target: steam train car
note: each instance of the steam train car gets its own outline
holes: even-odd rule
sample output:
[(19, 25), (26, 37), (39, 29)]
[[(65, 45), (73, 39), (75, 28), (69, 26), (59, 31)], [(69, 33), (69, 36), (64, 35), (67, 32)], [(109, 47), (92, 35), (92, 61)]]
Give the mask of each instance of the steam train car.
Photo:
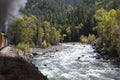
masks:
[(6, 39), (7, 41), (6, 36), (4, 33), (0, 33), (0, 49), (3, 49), (6, 45), (6, 41), (7, 43)]

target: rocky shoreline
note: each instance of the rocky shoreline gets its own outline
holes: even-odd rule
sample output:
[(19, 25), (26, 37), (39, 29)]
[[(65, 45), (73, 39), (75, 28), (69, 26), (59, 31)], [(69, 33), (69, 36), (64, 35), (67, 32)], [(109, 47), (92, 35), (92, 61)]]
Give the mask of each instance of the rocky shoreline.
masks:
[(42, 48), (44, 49), (38, 48), (30, 49), (29, 51), (29, 55), (36, 56), (45, 55), (43, 54), (49, 53), (53, 53), (59, 51), (68, 47), (69, 46), (62, 46), (62, 44), (57, 44), (59, 45), (55, 45), (47, 48)]
[(34, 65), (31, 63), (30, 63), (21, 57), (17, 55), (16, 50), (17, 49), (13, 46), (8, 46), (6, 47), (0, 51), (0, 80), (48, 80), (47, 77), (42, 74), (38, 69), (39, 68), (34, 67), (36, 66)]
[(110, 55), (107, 53), (106, 52), (104, 49), (98, 48), (99, 47), (95, 44), (96, 45), (91, 44), (94, 50), (95, 49), (94, 53), (95, 52), (99, 54), (96, 55), (96, 59), (103, 59), (108, 61), (112, 63), (115, 63), (120, 64), (120, 58), (116, 56)]

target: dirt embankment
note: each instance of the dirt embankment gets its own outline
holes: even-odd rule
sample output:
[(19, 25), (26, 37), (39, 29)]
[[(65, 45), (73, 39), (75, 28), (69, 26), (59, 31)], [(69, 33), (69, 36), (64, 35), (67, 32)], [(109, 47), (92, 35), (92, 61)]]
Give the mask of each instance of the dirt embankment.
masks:
[(16, 54), (15, 47), (11, 46), (9, 46), (0, 51), (0, 80), (48, 80), (47, 77), (42, 74), (38, 70), (33, 64), (29, 63), (22, 58), (21, 58)]

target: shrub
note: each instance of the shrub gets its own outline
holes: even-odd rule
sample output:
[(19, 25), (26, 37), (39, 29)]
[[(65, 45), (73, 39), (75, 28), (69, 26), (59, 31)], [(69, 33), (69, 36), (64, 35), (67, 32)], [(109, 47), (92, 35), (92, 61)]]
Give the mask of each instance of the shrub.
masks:
[(42, 48), (46, 48), (47, 47), (47, 43), (45, 39), (42, 43)]
[(118, 40), (117, 47), (117, 52), (120, 59), (120, 40)]
[(89, 34), (89, 36), (88, 37), (83, 35), (81, 36), (80, 37), (80, 42), (85, 43), (90, 43), (96, 40), (96, 38), (94, 34)]
[(51, 47), (51, 46), (50, 42), (47, 42), (47, 47)]
[(96, 38), (94, 34), (89, 34), (88, 38), (89, 42), (90, 43), (96, 40)]
[(87, 37), (83, 35), (81, 36), (80, 37), (80, 42), (84, 43), (88, 43), (89, 41)]
[(17, 46), (17, 52), (19, 55), (22, 54), (26, 54), (27, 53), (29, 49), (29, 45), (24, 43), (19, 43)]

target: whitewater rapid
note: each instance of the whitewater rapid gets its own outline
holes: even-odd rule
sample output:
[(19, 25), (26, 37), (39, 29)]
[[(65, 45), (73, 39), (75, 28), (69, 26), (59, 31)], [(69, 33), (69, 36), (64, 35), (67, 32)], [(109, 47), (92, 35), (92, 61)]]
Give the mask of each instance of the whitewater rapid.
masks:
[(95, 57), (97, 53), (95, 53), (95, 52), (91, 45), (78, 43), (77, 44), (65, 43), (67, 44), (62, 44), (62, 46), (68, 46), (67, 48), (57, 52), (49, 53), (46, 54), (41, 56), (37, 57), (34, 58), (33, 62), (43, 74), (47, 76), (49, 80), (120, 80), (120, 67), (118, 65), (112, 64), (109, 61), (101, 59), (96, 59)]

